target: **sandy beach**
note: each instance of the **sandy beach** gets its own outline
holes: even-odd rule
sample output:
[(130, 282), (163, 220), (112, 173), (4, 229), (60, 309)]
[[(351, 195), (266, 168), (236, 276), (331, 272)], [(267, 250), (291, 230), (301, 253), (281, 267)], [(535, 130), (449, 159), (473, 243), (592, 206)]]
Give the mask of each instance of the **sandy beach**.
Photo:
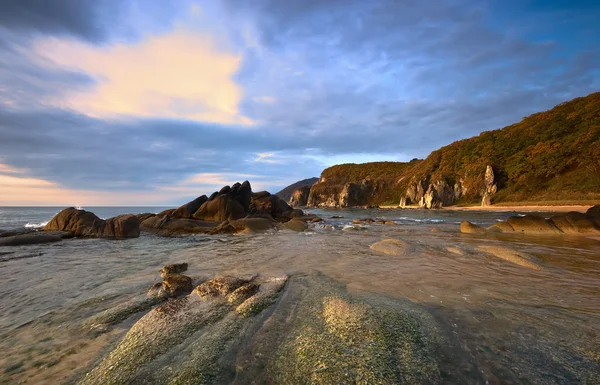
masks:
[[(503, 212), (570, 212), (572, 211), (585, 213), (593, 205), (516, 205), (494, 205), (490, 206), (454, 206), (444, 207), (443, 210), (462, 211), (480, 211)], [(379, 206), (385, 209), (401, 209), (397, 206), (389, 205)], [(421, 209), (419, 206), (408, 206), (402, 209)]]

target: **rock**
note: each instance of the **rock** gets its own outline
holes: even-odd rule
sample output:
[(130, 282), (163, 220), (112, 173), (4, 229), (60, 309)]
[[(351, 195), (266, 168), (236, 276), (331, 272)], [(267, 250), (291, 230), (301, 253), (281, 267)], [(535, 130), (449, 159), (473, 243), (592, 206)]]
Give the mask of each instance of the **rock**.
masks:
[(497, 186), (495, 182), (495, 177), (493, 169), (490, 165), (487, 165), (486, 170), (484, 177), (484, 188), (481, 206), (491, 206), (491, 199), (493, 195), (497, 192)]
[(215, 197), (215, 198), (204, 203), (193, 216), (196, 219), (200, 219), (208, 221), (214, 221), (219, 222), (227, 220), (232, 220), (242, 218), (247, 214), (239, 202), (228, 194), (223, 194)]
[(403, 256), (410, 252), (412, 248), (411, 248), (409, 244), (401, 240), (395, 239), (385, 239), (371, 245), (370, 248), (375, 251), (381, 253), (388, 255), (399, 256)]
[(229, 225), (233, 227), (236, 231), (236, 233), (248, 233), (263, 232), (275, 228), (277, 222), (275, 222), (265, 218), (251, 218), (245, 218), (234, 220), (229, 222)]
[(190, 277), (184, 275), (178, 274), (169, 274), (164, 277), (162, 284), (162, 290), (170, 297), (175, 297), (191, 293), (193, 289), (192, 280)]
[(251, 194), (250, 213), (264, 212), (270, 214), (276, 221), (285, 222), (292, 218), (292, 213), (293, 209), (287, 203), (277, 196), (264, 191)]
[(178, 274), (187, 271), (188, 267), (188, 263), (179, 263), (175, 264), (168, 264), (166, 265), (160, 270), (161, 276), (164, 279), (166, 275), (173, 274)]
[(564, 233), (568, 233), (572, 234), (579, 233), (600, 233), (600, 228), (595, 222), (593, 217), (589, 215), (577, 212), (571, 212), (552, 216), (549, 220), (554, 226)]
[(513, 228), (515, 232), (534, 233), (549, 233), (557, 234), (562, 232), (553, 224), (545, 219), (545, 218), (534, 215), (526, 215), (522, 217), (518, 216), (512, 216), (507, 219), (507, 223)]
[(217, 193), (212, 194), (210, 198), (202, 204), (198, 210), (193, 214), (193, 218), (211, 221), (221, 222), (227, 220), (233, 220), (245, 217), (249, 211), (250, 207), (250, 201), (252, 193), (250, 183), (246, 181), (241, 184), (237, 183), (231, 187), (225, 186)]
[(300, 209), (293, 209), (290, 214), (291, 218), (301, 218), (306, 216), (302, 210)]
[(311, 186), (304, 186), (298, 189), (297, 189), (293, 192), (289, 202), (289, 205), (293, 207), (303, 207), (307, 205), (308, 201), (308, 197), (310, 192)]
[(460, 231), (461, 233), (465, 233), (480, 234), (485, 233), (485, 229), (472, 223), (468, 221), (462, 221), (460, 225)]
[(211, 230), (209, 234), (213, 235), (218, 234), (233, 234), (237, 232), (237, 230), (228, 222), (230, 221), (224, 221), (215, 228), (215, 229)]
[(323, 177), (321, 180), (312, 186), (308, 197), (307, 206), (312, 207), (359, 207), (368, 204), (376, 187), (369, 178), (365, 178), (359, 183), (347, 183), (333, 186), (329, 186)]
[(254, 283), (248, 283), (239, 287), (232, 292), (227, 296), (227, 301), (232, 304), (239, 305), (249, 298), (253, 296), (259, 292), (260, 286)]
[(202, 204), (206, 202), (209, 198), (205, 195), (203, 195), (183, 205), (173, 211), (172, 216), (179, 218), (187, 218), (191, 219), (196, 211), (200, 208)]
[(232, 293), (237, 289), (249, 283), (252, 279), (247, 279), (231, 276), (224, 276), (220, 277), (217, 277), (201, 284), (194, 289), (195, 294), (201, 297), (205, 297), (226, 296)]
[(499, 222), (487, 228), (487, 231), (492, 232), (498, 232), (505, 233), (514, 232), (514, 230), (512, 226), (506, 222)]
[(308, 229), (308, 225), (307, 224), (304, 220), (296, 218), (294, 218), (289, 221), (282, 224), (281, 226), (284, 228), (292, 230), (298, 232), (302, 232)]
[(136, 216), (129, 214), (103, 220), (99, 218), (94, 214), (83, 210), (79, 210), (71, 207), (65, 209), (60, 212), (44, 227), (44, 231), (67, 231), (72, 233), (76, 236), (85, 237), (114, 238), (131, 238), (138, 237), (140, 224)]
[(242, 303), (236, 308), (236, 312), (244, 317), (248, 317), (257, 314), (275, 302), (279, 293), (284, 287), (288, 277), (284, 275), (285, 276), (271, 278), (260, 284), (259, 291), (254, 295), (250, 297)]
[(219, 224), (215, 222), (183, 218), (177, 218), (170, 216), (160, 216), (158, 215), (144, 220), (141, 224), (141, 228), (145, 231), (156, 233), (162, 235), (170, 235), (168, 236), (187, 234), (202, 234), (209, 233), (215, 229)]
[(400, 201), (398, 207), (403, 208), (405, 208), (407, 205), (407, 199), (406, 197), (402, 197), (401, 199), (400, 197)]
[(172, 215), (175, 210), (176, 209), (167, 209), (160, 212), (157, 214), (155, 215), (162, 216), (168, 216)]
[(332, 219), (342, 219), (345, 217), (343, 216), (334, 215), (334, 216), (329, 217)]
[(586, 213), (588, 215), (592, 217), (597, 221), (600, 221), (600, 205), (595, 205), (587, 210)]
[(359, 219), (355, 219), (351, 222), (354, 224), (368, 224), (375, 223), (375, 220), (371, 218), (363, 218)]
[(140, 213), (142, 214), (137, 214), (135, 215), (138, 220), (139, 220), (140, 224), (144, 221), (149, 218), (155, 217), (158, 214), (150, 213)]
[(64, 231), (37, 231), (23, 234), (6, 236), (7, 237), (0, 237), (0, 246), (15, 246), (37, 244), (49, 243), (56, 242), (60, 241), (65, 238), (72, 237), (71, 233)]

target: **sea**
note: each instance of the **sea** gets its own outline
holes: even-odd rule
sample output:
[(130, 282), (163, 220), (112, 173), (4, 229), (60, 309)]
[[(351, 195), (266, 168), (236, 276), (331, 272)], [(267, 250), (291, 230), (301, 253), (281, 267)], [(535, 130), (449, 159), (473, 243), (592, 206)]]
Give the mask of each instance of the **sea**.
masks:
[[(139, 238), (122, 240), (88, 239), (70, 239), (52, 244), (0, 247), (0, 364), (0, 383), (52, 384), (85, 382), (86, 373), (106, 357), (143, 313), (132, 315), (108, 330), (89, 334), (80, 327), (91, 317), (138, 296), (144, 296), (150, 286), (161, 281), (159, 270), (167, 263), (189, 263), (187, 274), (197, 284), (218, 275), (260, 274), (267, 276), (284, 274), (290, 277), (323, 276), (342, 285), (350, 294), (363, 298), (385, 298), (416, 306), (427, 314), (440, 332), (440, 344), (453, 353), (437, 360), (441, 373), (456, 373), (468, 383), (526, 383), (535, 384), (600, 383), (600, 239), (580, 236), (539, 236), (511, 234), (460, 234), (459, 227), (464, 219), (484, 227), (526, 212), (506, 212), (394, 209), (308, 209), (325, 220), (300, 233), (276, 231), (259, 234), (165, 237), (143, 232)], [(59, 207), (0, 207), (0, 230), (40, 229), (63, 208)], [(168, 207), (84, 207), (103, 219), (127, 213), (158, 213)], [(405, 245), (400, 253), (384, 254), (370, 247), (384, 239), (397, 239)], [(353, 224), (353, 219), (387, 220), (389, 224)], [(233, 368), (228, 382), (235, 383), (237, 374)], [(552, 213), (538, 213), (547, 217)]]

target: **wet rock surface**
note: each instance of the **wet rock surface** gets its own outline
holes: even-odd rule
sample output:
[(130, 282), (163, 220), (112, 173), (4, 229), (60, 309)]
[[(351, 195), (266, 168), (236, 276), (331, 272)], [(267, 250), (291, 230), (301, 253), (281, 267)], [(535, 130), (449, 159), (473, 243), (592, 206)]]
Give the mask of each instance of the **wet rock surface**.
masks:
[(0, 237), (0, 246), (15, 246), (48, 243), (58, 242), (63, 239), (73, 237), (72, 233), (65, 231), (41, 231), (37, 232), (30, 232), (22, 234), (4, 236)]
[(482, 234), (487, 232), (492, 233), (514, 233), (537, 234), (600, 234), (600, 225), (592, 215), (576, 212), (569, 212), (567, 213), (554, 215), (548, 219), (535, 215), (511, 216), (507, 220), (496, 223), (486, 229), (466, 221), (461, 222), (460, 229), (461, 233), (473, 233)]

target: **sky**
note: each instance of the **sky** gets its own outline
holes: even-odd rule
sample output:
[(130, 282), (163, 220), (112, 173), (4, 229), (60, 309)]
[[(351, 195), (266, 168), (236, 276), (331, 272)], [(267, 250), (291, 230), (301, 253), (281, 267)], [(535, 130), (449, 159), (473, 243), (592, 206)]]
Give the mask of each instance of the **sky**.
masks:
[(317, 175), (329, 165), (383, 160), (402, 161), (423, 157), (445, 144), (517, 122), (528, 115), (600, 89), (600, 1), (557, 0), (195, 0), (1, 0), (0, 5), (0, 205), (128, 205), (178, 205), (237, 181), (250, 180), (254, 191), (265, 189), (274, 192), (296, 181)]

